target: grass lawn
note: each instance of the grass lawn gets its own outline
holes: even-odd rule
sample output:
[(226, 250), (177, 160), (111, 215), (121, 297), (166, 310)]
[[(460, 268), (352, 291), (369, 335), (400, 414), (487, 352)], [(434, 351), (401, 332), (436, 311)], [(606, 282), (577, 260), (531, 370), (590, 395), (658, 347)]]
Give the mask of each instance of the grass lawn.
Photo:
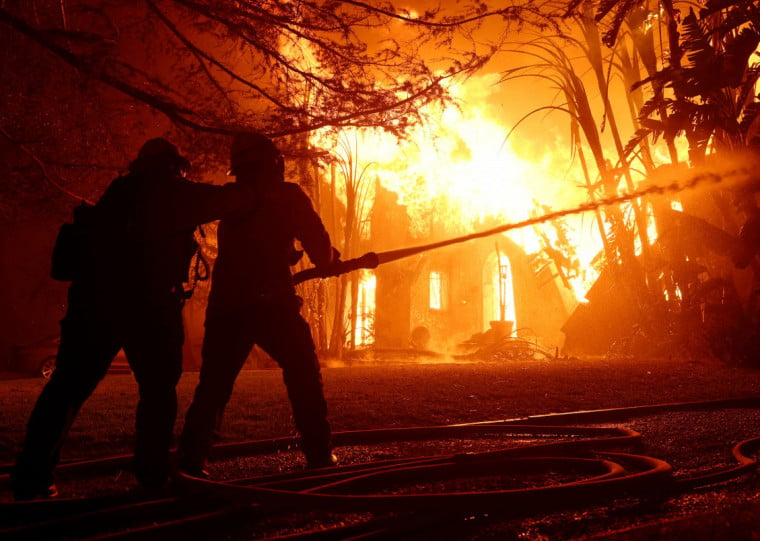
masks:
[[(323, 373), (332, 426), (337, 431), (389, 427), (422, 426), (511, 418), (544, 413), (686, 401), (696, 401), (760, 395), (760, 371), (727, 366), (716, 361), (652, 360), (623, 361), (562, 359), (550, 361), (512, 361), (500, 363), (458, 363), (416, 364), (388, 362), (384, 364), (325, 367)], [(63, 458), (104, 456), (129, 453), (132, 445), (136, 386), (131, 375), (108, 375), (79, 413), (63, 452)], [(242, 372), (225, 416), (224, 441), (240, 441), (295, 434), (280, 370), (257, 370)], [(42, 379), (0, 380), (0, 463), (13, 461), (23, 437), (26, 420), (44, 383)], [(198, 377), (198, 373), (185, 373), (178, 388), (180, 407), (177, 429), (181, 428), (182, 420)]]
[[(558, 412), (760, 396), (760, 370), (727, 366), (716, 361), (654, 360), (591, 360), (513, 361), (498, 363), (460, 363), (414, 364), (389, 361), (381, 365), (326, 366), (323, 372), (332, 425), (336, 431), (394, 427), (424, 426), (514, 418)], [(442, 522), (436, 538), (423, 535), (421, 539), (583, 539), (645, 541), (653, 539), (691, 539), (698, 541), (721, 539), (756, 539), (759, 502), (757, 476), (711, 490), (691, 492), (660, 502), (616, 502), (511, 521), (508, 516), (470, 525), (465, 521)], [(691, 472), (715, 461), (721, 465), (734, 442), (758, 435), (758, 410), (728, 412), (691, 412), (635, 419), (632, 424), (645, 435), (648, 452), (671, 463), (677, 472)], [(100, 457), (131, 452), (137, 387), (131, 375), (109, 374), (80, 412), (63, 451), (63, 458)], [(295, 434), (280, 370), (257, 370), (242, 372), (225, 417), (224, 437), (227, 442), (261, 439)], [(0, 380), (0, 462), (12, 462), (23, 437), (25, 423), (45, 380), (31, 379)], [(231, 533), (221, 532), (224, 539), (253, 539), (281, 523), (284, 534), (298, 531), (289, 514), (273, 516), (274, 526), (254, 520)], [(199, 374), (186, 373), (179, 384), (179, 430)], [(85, 486), (63, 483), (68, 495), (113, 490), (112, 474)], [(226, 478), (260, 471), (253, 456), (253, 463), (236, 459), (220, 463)], [(332, 524), (329, 517), (307, 515), (301, 518), (312, 527)], [(349, 460), (367, 451), (360, 447), (339, 449)], [(463, 537), (450, 527), (459, 527), (471, 537)], [(429, 454), (447, 451), (437, 448)]]

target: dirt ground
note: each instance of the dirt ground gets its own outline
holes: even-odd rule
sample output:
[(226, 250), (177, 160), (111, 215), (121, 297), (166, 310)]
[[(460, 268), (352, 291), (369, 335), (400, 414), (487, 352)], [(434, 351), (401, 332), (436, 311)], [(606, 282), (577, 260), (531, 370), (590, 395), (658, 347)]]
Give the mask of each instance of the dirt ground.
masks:
[[(441, 359), (420, 363), (391, 358), (379, 364), (326, 365), (323, 372), (333, 428), (336, 432), (381, 428), (418, 427), (510, 419), (566, 412), (754, 397), (760, 397), (760, 370), (725, 365), (712, 359), (693, 361), (675, 359), (643, 360), (565, 359), (492, 363), (451, 363)], [(412, 539), (760, 539), (760, 474), (756, 473), (720, 485), (656, 498), (623, 498), (578, 509), (547, 512), (513, 519), (495, 513), (473, 514), (450, 523), (427, 524), (424, 529), (401, 537)], [(581, 422), (585, 426), (619, 426), (641, 432), (646, 454), (670, 462), (677, 478), (732, 465), (731, 447), (739, 441), (760, 436), (760, 410), (754, 408), (710, 407), (695, 411), (648, 411), (601, 422)], [(108, 376), (82, 410), (63, 453), (66, 458), (104, 456), (129, 452), (135, 391), (130, 375)], [(229, 442), (293, 435), (292, 420), (278, 369), (242, 372), (225, 418), (224, 441)], [(0, 380), (0, 461), (11, 462), (22, 437), (24, 424), (43, 381), (29, 379)], [(424, 444), (337, 447), (344, 464), (374, 458), (436, 452), (461, 452), (462, 441), (435, 441)], [(213, 473), (219, 480), (259, 473), (263, 462), (242, 458), (213, 464)], [(197, 379), (197, 373), (185, 373), (179, 387), (180, 423)], [(250, 539), (260, 532), (260, 523), (253, 529), (239, 531), (233, 539)], [(289, 456), (278, 456), (277, 461), (292, 460), (288, 467), (299, 468), (297, 452)], [(63, 483), (62, 490), (76, 493), (76, 487)], [(494, 445), (467, 441), (467, 446)], [(357, 518), (339, 517), (343, 522)]]

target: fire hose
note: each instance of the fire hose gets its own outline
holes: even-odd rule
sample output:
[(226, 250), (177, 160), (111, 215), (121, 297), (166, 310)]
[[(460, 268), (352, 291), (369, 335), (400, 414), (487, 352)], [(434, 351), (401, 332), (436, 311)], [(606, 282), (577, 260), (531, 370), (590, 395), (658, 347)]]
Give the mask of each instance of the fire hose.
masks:
[[(73, 499), (0, 505), (0, 517), (17, 519), (15, 525), (0, 530), (3, 540), (57, 538), (65, 529), (92, 528), (94, 523), (109, 525), (131, 514), (153, 517), (153, 524), (95, 538), (100, 539), (144, 539), (184, 529), (197, 532), (205, 525), (212, 531), (236, 517), (243, 521), (284, 512), (319, 510), (340, 513), (362, 512), (385, 516), (381, 520), (335, 528), (330, 538), (343, 539), (350, 535), (385, 536), (392, 530), (403, 531), (432, 519), (451, 518), (467, 513), (490, 513), (501, 516), (521, 517), (581, 506), (609, 502), (625, 496), (642, 497), (673, 495), (698, 487), (716, 484), (755, 471), (760, 438), (747, 439), (733, 446), (734, 466), (674, 479), (669, 463), (656, 458), (618, 451), (622, 448), (641, 445), (641, 435), (631, 429), (568, 425), (579, 422), (599, 423), (657, 413), (738, 408), (760, 408), (760, 397), (706, 402), (666, 404), (555, 414), (507, 420), (440, 426), (366, 430), (335, 433), (335, 445), (345, 446), (387, 442), (478, 438), (489, 435), (567, 438), (558, 441), (469, 453), (391, 459), (319, 470), (282, 473), (221, 483), (184, 476), (180, 478), (182, 495), (143, 502), (132, 495), (80, 500)], [(572, 478), (567, 482), (523, 488), (492, 488), (488, 490), (449, 490), (427, 492), (395, 493), (389, 489), (395, 486), (439, 485), (459, 478), (506, 477), (553, 471), (569, 471)], [(216, 446), (214, 458), (271, 453), (294, 447), (298, 438), (288, 437)], [(101, 460), (61, 464), (61, 469), (82, 472), (123, 465), (128, 457), (113, 457)]]
[[(743, 177), (751, 172), (746, 168), (739, 168), (724, 172), (720, 175), (713, 173), (704, 173), (695, 175), (686, 182), (681, 183), (676, 181), (666, 185), (651, 185), (645, 188), (628, 193), (589, 202), (576, 207), (557, 211), (473, 233), (423, 245), (380, 252), (369, 252), (359, 257), (320, 267), (313, 267), (297, 272), (293, 276), (293, 283), (298, 284), (311, 279), (333, 277), (364, 268), (373, 269), (379, 265), (450, 245), (457, 244), (555, 220), (567, 216), (584, 213), (608, 206), (629, 202), (645, 196), (662, 195), (668, 193), (674, 193), (694, 188), (703, 184), (717, 184), (728, 178)], [(723, 231), (720, 239), (728, 244), (727, 249), (739, 241)]]

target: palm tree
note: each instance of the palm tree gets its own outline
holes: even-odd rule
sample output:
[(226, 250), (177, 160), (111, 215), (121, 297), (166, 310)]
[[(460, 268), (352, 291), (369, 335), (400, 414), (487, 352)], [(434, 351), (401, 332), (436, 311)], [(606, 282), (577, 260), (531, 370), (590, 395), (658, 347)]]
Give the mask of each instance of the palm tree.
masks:
[[(566, 113), (570, 119), (571, 151), (578, 156), (585, 176), (585, 187), (591, 200), (616, 195), (621, 177), (621, 168), (614, 166), (607, 153), (600, 128), (601, 123), (595, 115), (586, 85), (579, 72), (579, 62), (568, 55), (569, 50), (585, 51), (585, 57), (595, 54), (591, 48), (587, 48), (583, 42), (566, 36), (540, 37), (511, 52), (528, 56), (531, 60), (529, 64), (505, 71), (501, 79), (502, 84), (520, 77), (532, 77), (544, 80), (559, 92), (565, 101), (560, 105), (549, 105), (537, 108), (524, 115), (508, 135), (529, 116), (549, 111)], [(603, 215), (601, 210), (595, 210), (597, 226), (604, 244), (608, 262), (626, 264), (633, 260), (635, 251), (633, 236), (627, 220), (618, 207), (608, 207)], [(585, 148), (590, 151), (599, 179), (594, 178), (585, 155)], [(604, 108), (605, 114), (612, 109), (608, 102)]]
[[(754, 90), (760, 71), (757, 64), (750, 63), (750, 58), (760, 42), (760, 10), (755, 2), (748, 0), (720, 0), (708, 2), (698, 15), (690, 8), (680, 25), (680, 32), (668, 32), (676, 35), (670, 41), (669, 63), (632, 86), (633, 90), (650, 84), (654, 95), (642, 107), (639, 114), (642, 126), (626, 145), (626, 153), (630, 152), (646, 138), (664, 137), (668, 141), (681, 134), (685, 136), (689, 145), (689, 159), (694, 164), (702, 163), (711, 145), (718, 151), (754, 145), (757, 132), (757, 118), (759, 107)], [(666, 96), (664, 89), (669, 89), (670, 93)]]

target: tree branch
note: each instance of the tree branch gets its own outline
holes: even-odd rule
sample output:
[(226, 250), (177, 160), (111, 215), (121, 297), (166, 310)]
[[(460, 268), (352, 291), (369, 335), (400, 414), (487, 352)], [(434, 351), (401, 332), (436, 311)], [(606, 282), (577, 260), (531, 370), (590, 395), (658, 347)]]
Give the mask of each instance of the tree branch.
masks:
[(129, 96), (163, 113), (173, 121), (177, 123), (203, 132), (230, 135), (234, 134), (237, 130), (212, 126), (193, 121), (182, 115), (193, 113), (172, 102), (139, 89), (103, 71), (96, 72), (87, 62), (77, 55), (45, 38), (44, 33), (27, 25), (24, 21), (12, 16), (6, 9), (0, 8), (0, 21), (32, 39), (55, 54), (67, 63), (81, 72), (89, 75), (98, 80), (107, 84)]
[(93, 202), (88, 200), (83, 197), (72, 192), (54, 180), (48, 170), (45, 162), (40, 158), (29, 148), (24, 144), (14, 138), (8, 133), (4, 127), (0, 126), (0, 134), (7, 140), (17, 147), (33, 161), (40, 171), (47, 182), (65, 194), (79, 201), (86, 201), (92, 204)]
[[(218, 68), (233, 79), (244, 84), (264, 97), (278, 107), (284, 110), (290, 110), (291, 107), (283, 103), (259, 86), (252, 83), (225, 66), (219, 61), (195, 45), (183, 34), (179, 30), (158, 8), (152, 0), (145, 0), (149, 7), (154, 11), (169, 30), (176, 35), (179, 40), (197, 57), (199, 56)], [(209, 75), (216, 85), (215, 79)], [(225, 91), (218, 89), (223, 93)]]

